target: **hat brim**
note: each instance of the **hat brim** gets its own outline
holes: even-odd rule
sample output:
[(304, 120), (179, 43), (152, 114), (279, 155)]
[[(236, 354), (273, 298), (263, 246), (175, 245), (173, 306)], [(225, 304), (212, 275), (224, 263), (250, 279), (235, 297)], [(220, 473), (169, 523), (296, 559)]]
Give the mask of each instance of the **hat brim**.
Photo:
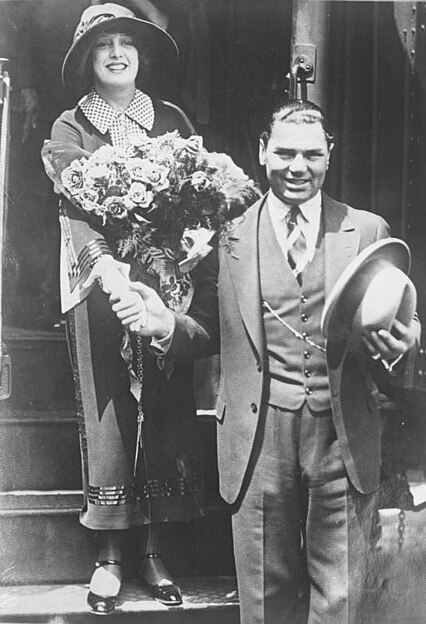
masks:
[(135, 38), (135, 46), (141, 51), (145, 45), (152, 49), (157, 61), (156, 71), (166, 70), (175, 64), (178, 58), (178, 46), (172, 37), (163, 29), (149, 21), (124, 16), (101, 21), (93, 26), (73, 43), (64, 60), (62, 68), (62, 79), (65, 86), (72, 94), (78, 98), (82, 97), (92, 87), (86, 74), (87, 64), (93, 42), (96, 37), (106, 31), (120, 31), (132, 34)]
[(324, 336), (329, 339), (342, 339), (350, 333), (348, 325), (344, 323), (340, 313), (340, 304), (344, 294), (351, 285), (358, 273), (368, 264), (372, 261), (384, 261), (393, 265), (408, 275), (410, 269), (411, 259), (409, 248), (405, 242), (399, 239), (393, 238), (382, 239), (370, 245), (361, 252), (346, 268), (342, 273), (334, 285), (329, 294), (325, 303), (321, 320), (321, 329)]

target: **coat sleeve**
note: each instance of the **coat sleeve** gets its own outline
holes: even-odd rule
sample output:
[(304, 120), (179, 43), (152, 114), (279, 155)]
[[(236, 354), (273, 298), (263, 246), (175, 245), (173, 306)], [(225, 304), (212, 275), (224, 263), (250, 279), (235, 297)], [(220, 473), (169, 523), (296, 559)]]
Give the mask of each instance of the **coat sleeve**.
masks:
[[(85, 299), (91, 289), (82, 287), (100, 256), (112, 255), (112, 251), (102, 232), (97, 226), (86, 219), (83, 213), (66, 199), (62, 197), (60, 213), (61, 235), (61, 289), (62, 311), (67, 311)], [(51, 136), (53, 141), (58, 141), (67, 145), (83, 148), (83, 132), (75, 120), (72, 111), (65, 111), (53, 125)]]
[(421, 329), (421, 325), (417, 313), (416, 313), (412, 322), (412, 328), (415, 340), (414, 344), (396, 365), (394, 369), (387, 374), (389, 386), (406, 390), (411, 390), (416, 389), (418, 382), (418, 369), (417, 365), (420, 351)]
[[(392, 371), (385, 373), (387, 384), (391, 387), (395, 387), (405, 389), (411, 389), (415, 387), (416, 377), (417, 373), (416, 364), (420, 347), (421, 331), (421, 327), (418, 315), (415, 312), (412, 322), (412, 330), (414, 334), (415, 341), (413, 346), (409, 350), (401, 359)], [(390, 229), (386, 221), (380, 217), (376, 216), (377, 220), (376, 240), (389, 237), (390, 235)], [(378, 376), (383, 376), (383, 372)]]
[(168, 355), (174, 359), (183, 359), (207, 357), (218, 352), (219, 348), (218, 279), (219, 268), (218, 247), (217, 241), (212, 250), (195, 269), (193, 273), (194, 285), (194, 296), (187, 314), (175, 314), (175, 328)]

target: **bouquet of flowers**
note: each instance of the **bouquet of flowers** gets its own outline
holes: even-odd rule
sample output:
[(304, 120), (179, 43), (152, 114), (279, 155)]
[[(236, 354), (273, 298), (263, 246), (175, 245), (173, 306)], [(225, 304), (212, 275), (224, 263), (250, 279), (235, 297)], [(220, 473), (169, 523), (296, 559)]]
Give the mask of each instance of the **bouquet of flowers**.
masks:
[(73, 204), (116, 236), (118, 253), (122, 258), (139, 260), (154, 273), (161, 274), (166, 263), (177, 262), (182, 272), (190, 271), (211, 249), (208, 243), (215, 231), (227, 240), (231, 220), (240, 214), (260, 196), (253, 183), (228, 155), (208, 152), (203, 146), (201, 136), (182, 139), (176, 131), (153, 138), (142, 138), (126, 149), (103, 146), (89, 157), (75, 160), (61, 173), (61, 189)]

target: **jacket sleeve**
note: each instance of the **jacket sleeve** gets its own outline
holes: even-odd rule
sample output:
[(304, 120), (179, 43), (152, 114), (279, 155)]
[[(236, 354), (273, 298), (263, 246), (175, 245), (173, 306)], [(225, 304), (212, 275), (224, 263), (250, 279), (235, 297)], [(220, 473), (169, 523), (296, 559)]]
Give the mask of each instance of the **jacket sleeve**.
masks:
[[(61, 201), (60, 220), (62, 237), (61, 254), (61, 289), (62, 309), (64, 313), (86, 298), (91, 289), (83, 286), (96, 262), (103, 255), (114, 255), (100, 228), (86, 219), (83, 213), (63, 197)], [(51, 136), (53, 141), (57, 141), (72, 146), (83, 148), (82, 130), (75, 121), (71, 111), (65, 111), (53, 125)]]
[[(415, 342), (413, 346), (407, 352), (390, 372), (385, 372), (388, 386), (405, 389), (410, 389), (415, 387), (416, 377), (417, 373), (416, 364), (420, 347), (421, 327), (418, 315), (415, 313), (412, 323), (412, 329), (414, 334)], [(390, 229), (387, 223), (381, 217), (376, 217), (378, 221), (376, 239), (386, 238), (390, 236)]]
[(412, 320), (412, 329), (414, 334), (415, 342), (413, 346), (404, 355), (391, 372), (388, 372), (388, 380), (389, 386), (406, 390), (416, 389), (418, 382), (418, 369), (417, 365), (420, 351), (421, 327), (417, 312)]
[(168, 355), (174, 359), (187, 359), (207, 357), (219, 351), (219, 323), (218, 300), (218, 272), (219, 266), (217, 241), (212, 250), (200, 263), (193, 272), (194, 286), (194, 296), (187, 314), (175, 314), (175, 327)]

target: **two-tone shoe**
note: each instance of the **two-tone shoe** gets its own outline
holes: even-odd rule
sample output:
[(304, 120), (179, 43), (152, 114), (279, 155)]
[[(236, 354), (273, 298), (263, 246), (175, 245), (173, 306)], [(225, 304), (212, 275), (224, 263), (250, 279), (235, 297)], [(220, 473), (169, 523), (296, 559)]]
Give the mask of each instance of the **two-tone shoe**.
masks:
[[(89, 591), (87, 598), (87, 602), (90, 612), (97, 615), (109, 615), (114, 612), (117, 604), (118, 594), (111, 596), (99, 595), (91, 591)], [(112, 565), (121, 566), (121, 562), (114, 560), (103, 560), (95, 563), (95, 567), (98, 568), (108, 565)]]
[[(152, 597), (156, 600), (167, 606), (178, 606), (182, 604), (182, 595), (179, 586), (174, 583), (161, 578), (165, 569), (160, 555), (156, 553), (148, 553), (144, 558), (142, 562), (140, 575), (146, 584), (150, 589)], [(160, 580), (158, 584), (150, 582), (146, 579), (150, 577), (157, 576)], [(148, 574), (147, 567), (151, 568), (150, 574)]]

